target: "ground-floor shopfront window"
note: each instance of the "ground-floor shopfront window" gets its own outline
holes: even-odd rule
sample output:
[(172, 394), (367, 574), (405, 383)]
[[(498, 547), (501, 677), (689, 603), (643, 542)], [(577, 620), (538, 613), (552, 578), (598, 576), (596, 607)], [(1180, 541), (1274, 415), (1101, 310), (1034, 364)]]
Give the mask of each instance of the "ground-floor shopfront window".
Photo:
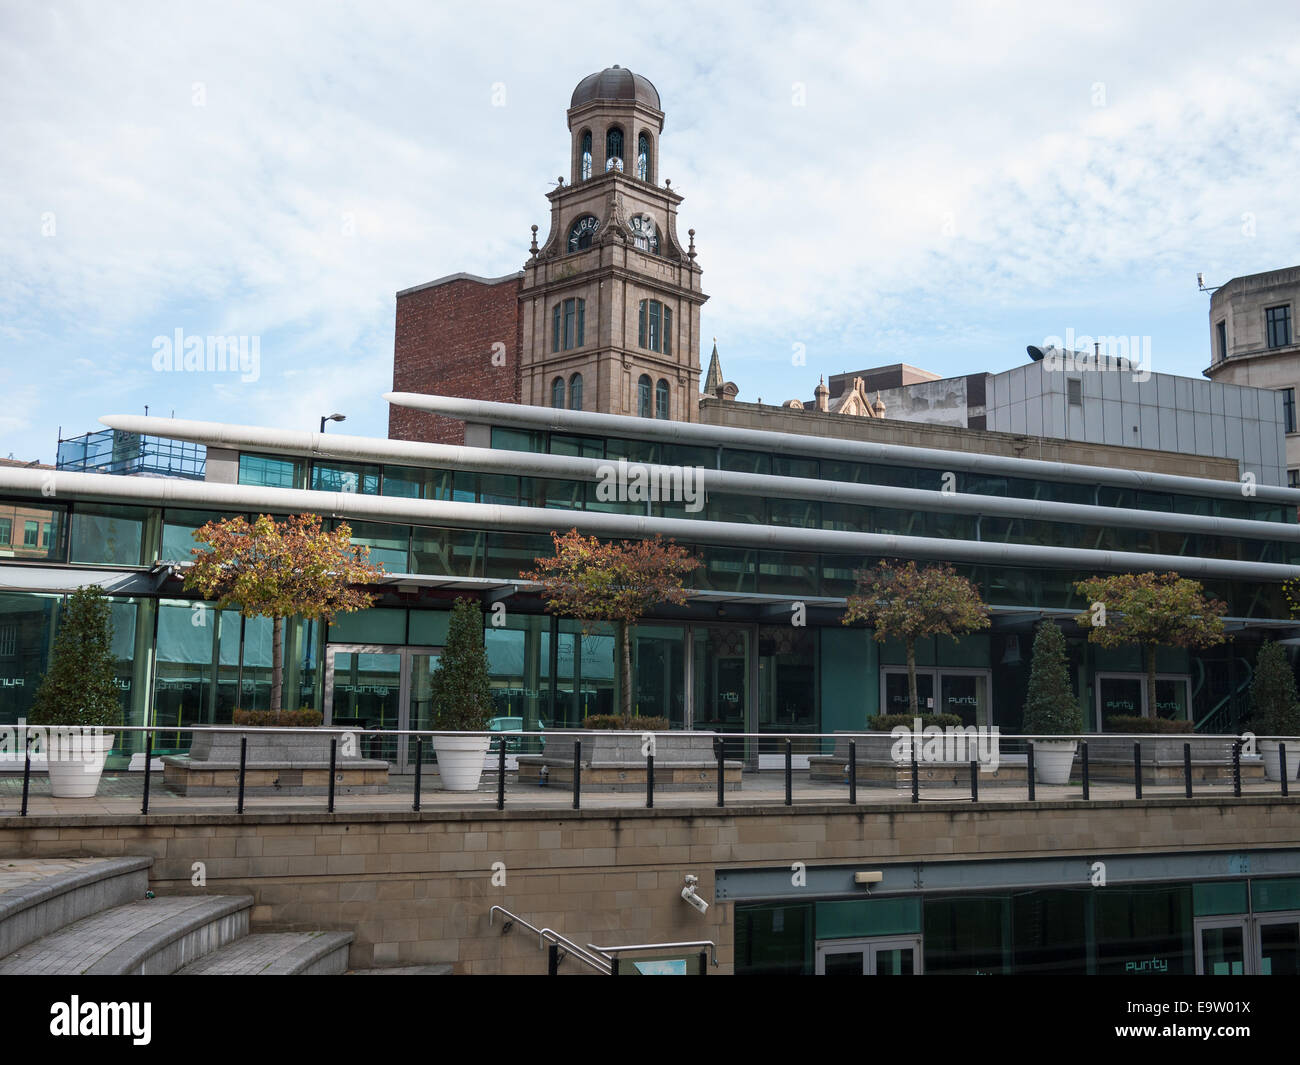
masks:
[(1300, 972), (1300, 878), (1280, 878), (1091, 887), (1045, 888), (934, 897), (920, 896), (735, 904), (736, 974), (914, 975), (922, 973), (956, 975), (1294, 975)]
[(1154, 709), (1148, 705), (1147, 678), (1143, 673), (1098, 673), (1095, 678), (1096, 703), (1094, 720), (1097, 731), (1122, 731), (1113, 724), (1113, 719), (1119, 717), (1155, 717), (1179, 721), (1188, 720), (1191, 704), (1191, 677), (1185, 674), (1156, 674), (1156, 705)]

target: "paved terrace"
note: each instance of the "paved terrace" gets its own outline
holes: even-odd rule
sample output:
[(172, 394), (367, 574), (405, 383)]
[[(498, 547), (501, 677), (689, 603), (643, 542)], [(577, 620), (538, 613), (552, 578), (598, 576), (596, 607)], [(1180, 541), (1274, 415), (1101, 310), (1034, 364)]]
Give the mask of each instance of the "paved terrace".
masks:
[[(144, 773), (104, 773), (96, 797), (83, 799), (53, 799), (46, 775), (33, 773), (29, 786), (28, 815), (34, 817), (135, 817), (141, 813)], [(154, 771), (150, 783), (149, 815), (234, 814), (237, 802), (235, 796), (188, 797), (173, 793), (163, 783), (163, 773)], [(420, 797), (421, 809), (426, 812), (496, 810), (498, 785), (487, 773), (477, 792), (459, 793), (440, 790), (436, 775), (424, 777)], [(411, 812), (414, 796), (414, 776), (390, 776), (390, 784), (378, 794), (336, 794), (336, 813)], [(726, 809), (735, 811), (785, 805), (784, 771), (745, 772), (742, 789), (725, 793)], [(505, 810), (572, 811), (572, 786), (515, 783), (507, 775)], [(809, 781), (807, 771), (794, 771), (792, 797), (794, 808), (840, 806), (850, 809), (848, 785)], [(324, 796), (247, 796), (243, 802), (246, 813), (326, 813), (328, 798)], [(654, 808), (716, 812), (716, 788), (655, 792)], [(645, 809), (645, 791), (619, 792), (584, 790), (580, 796), (581, 809), (611, 811)], [(978, 805), (1023, 804), (1028, 800), (1027, 786), (980, 782)], [(858, 806), (911, 804), (910, 788), (858, 785)], [(972, 802), (969, 786), (920, 785), (920, 806)], [(0, 818), (17, 816), (21, 810), (22, 773), (0, 773)], [(1088, 802), (1134, 801), (1134, 783), (1092, 782)], [(1084, 802), (1080, 783), (1064, 785), (1036, 784), (1035, 797), (1038, 802)], [(1195, 782), (1192, 802), (1231, 802), (1235, 798), (1231, 781)], [(1184, 784), (1142, 784), (1142, 799), (1186, 801)], [(1242, 798), (1281, 798), (1280, 782), (1242, 782)], [(1291, 795), (1300, 798), (1300, 782), (1292, 782)]]

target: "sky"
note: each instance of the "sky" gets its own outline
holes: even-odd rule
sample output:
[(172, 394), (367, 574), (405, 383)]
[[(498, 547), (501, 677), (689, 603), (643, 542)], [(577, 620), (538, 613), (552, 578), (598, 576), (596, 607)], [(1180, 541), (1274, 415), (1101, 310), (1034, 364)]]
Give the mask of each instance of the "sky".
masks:
[[(98, 429), (102, 414), (142, 413), (306, 429), (336, 410), (348, 416), (334, 431), (386, 436), (396, 291), (459, 271), (498, 277), (524, 266), (533, 223), (548, 229), (547, 192), (569, 165), (566, 107), (580, 78), (617, 63), (651, 79), (666, 111), (659, 170), (683, 196), (678, 229), (694, 228), (705, 293), (702, 362), (715, 335), (725, 375), (748, 401), (809, 400), (819, 376), (901, 361), (946, 375), (1005, 370), (1027, 360), (1025, 346), (1067, 335), (1150, 337), (1151, 370), (1199, 376), (1210, 360), (1209, 299), (1196, 285), (1300, 263), (1300, 4), (1276, 3), (878, 3), (538, 4), (395, 2), (0, 3), (0, 456), (53, 462), (57, 439)], [(158, 339), (182, 336), (244, 336), (258, 345), (257, 373), (178, 373), (157, 369)]]

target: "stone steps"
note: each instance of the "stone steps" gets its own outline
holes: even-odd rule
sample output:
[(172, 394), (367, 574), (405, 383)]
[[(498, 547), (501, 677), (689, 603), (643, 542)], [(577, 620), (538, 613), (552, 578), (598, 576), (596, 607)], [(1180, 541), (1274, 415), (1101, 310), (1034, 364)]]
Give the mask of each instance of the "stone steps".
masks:
[(340, 974), (347, 970), (349, 947), (354, 937), (351, 932), (302, 932), (298, 933), (271, 933), (248, 935), (204, 956), (179, 970), (176, 975), (315, 975)]
[(91, 915), (35, 941), (0, 960), (0, 975), (147, 975), (170, 974), (199, 957), (247, 934), (251, 896), (173, 896), (138, 900)]
[(253, 899), (249, 896), (189, 895), (146, 897), (152, 857), (0, 860), (0, 975), (151, 975), (183, 973), (187, 975), (247, 974), (284, 975), (341, 974), (347, 970), (353, 932), (317, 932), (248, 934)]
[(12, 859), (0, 861), (0, 959), (39, 939), (93, 914), (143, 898), (148, 888), (148, 870), (152, 863), (150, 857), (125, 857), (121, 858), (35, 859)]

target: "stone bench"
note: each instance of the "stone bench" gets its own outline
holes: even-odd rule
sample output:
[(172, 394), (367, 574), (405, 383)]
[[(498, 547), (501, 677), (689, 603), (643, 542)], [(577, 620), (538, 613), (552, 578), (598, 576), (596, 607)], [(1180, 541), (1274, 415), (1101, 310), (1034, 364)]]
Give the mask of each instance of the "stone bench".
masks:
[[(518, 782), (536, 784), (544, 781), (557, 786), (571, 786), (573, 778), (574, 742), (581, 741), (582, 789), (597, 791), (644, 791), (647, 785), (642, 733), (630, 730), (625, 732), (605, 733), (595, 732), (581, 736), (549, 736), (545, 754), (534, 755), (522, 754), (518, 757)], [(709, 790), (717, 787), (717, 760), (713, 742), (720, 735), (708, 732), (674, 732), (655, 736), (655, 791)], [(724, 760), (724, 790), (740, 790), (743, 763), (738, 760)]]
[(330, 778), (330, 740), (338, 738), (335, 763), (335, 794), (373, 794), (382, 791), (388, 783), (388, 762), (346, 753), (342, 740), (349, 730), (323, 729), (297, 733), (280, 733), (251, 728), (240, 731), (195, 733), (189, 754), (163, 757), (164, 786), (185, 796), (230, 796), (238, 792), (241, 738), (248, 739), (245, 766), (245, 795), (307, 796), (328, 794)]

